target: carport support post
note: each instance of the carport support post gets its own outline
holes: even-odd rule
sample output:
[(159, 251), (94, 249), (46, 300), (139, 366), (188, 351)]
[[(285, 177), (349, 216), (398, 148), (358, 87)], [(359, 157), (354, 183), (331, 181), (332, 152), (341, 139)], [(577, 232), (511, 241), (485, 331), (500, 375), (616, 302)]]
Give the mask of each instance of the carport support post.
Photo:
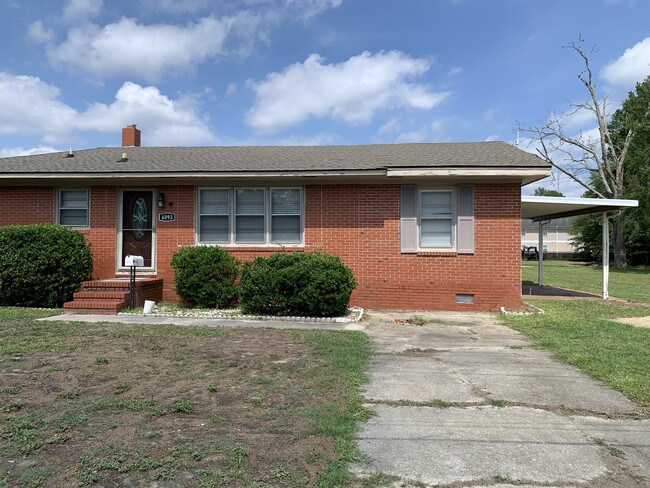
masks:
[(603, 234), (602, 239), (602, 298), (606, 301), (609, 297), (608, 291), (609, 271), (609, 222), (607, 212), (602, 213), (602, 230)]
[(544, 222), (539, 220), (538, 246), (538, 285), (543, 287), (543, 230), (543, 226)]

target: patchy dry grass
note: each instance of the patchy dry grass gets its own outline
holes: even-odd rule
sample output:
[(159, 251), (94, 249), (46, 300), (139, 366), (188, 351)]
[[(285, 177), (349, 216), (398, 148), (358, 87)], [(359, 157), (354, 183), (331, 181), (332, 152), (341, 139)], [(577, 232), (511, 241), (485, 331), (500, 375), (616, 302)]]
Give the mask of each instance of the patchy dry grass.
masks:
[(156, 482), (160, 486), (216, 487), (258, 487), (345, 486), (349, 483), (347, 463), (358, 458), (354, 440), (358, 422), (368, 418), (359, 391), (370, 354), (369, 342), (362, 333), (255, 329), (230, 329), (140, 325), (40, 322), (33, 319), (52, 312), (0, 310), (0, 486), (141, 486)]

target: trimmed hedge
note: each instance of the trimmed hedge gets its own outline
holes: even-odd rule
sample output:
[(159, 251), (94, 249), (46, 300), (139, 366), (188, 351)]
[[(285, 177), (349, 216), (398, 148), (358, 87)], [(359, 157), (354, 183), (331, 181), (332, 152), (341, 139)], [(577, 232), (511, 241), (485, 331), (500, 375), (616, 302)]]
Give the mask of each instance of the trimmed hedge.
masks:
[(337, 257), (320, 252), (276, 253), (267, 258), (258, 257), (252, 261), (244, 263), (240, 283), (240, 305), (243, 312), (251, 314), (260, 314), (282, 316), (330, 317), (345, 315), (352, 291), (357, 285), (351, 270)]
[(45, 224), (41, 225), (12, 226), (0, 227), (0, 306), (59, 307), (66, 301), (70, 301), (84, 279), (91, 273), (93, 265), (90, 247), (81, 233), (59, 225)]
[(237, 289), (235, 282), (239, 276), (239, 261), (224, 250), (216, 246), (198, 246), (196, 247), (184, 247), (174, 254), (171, 264), (174, 270), (175, 289), (185, 306), (205, 308), (224, 308), (233, 304), (237, 295)]

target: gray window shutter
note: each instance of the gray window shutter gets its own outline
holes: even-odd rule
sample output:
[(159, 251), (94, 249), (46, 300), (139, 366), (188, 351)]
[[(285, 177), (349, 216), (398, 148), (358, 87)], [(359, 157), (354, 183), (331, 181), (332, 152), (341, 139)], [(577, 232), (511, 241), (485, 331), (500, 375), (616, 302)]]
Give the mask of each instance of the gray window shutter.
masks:
[(401, 253), (417, 253), (417, 245), (418, 241), (417, 228), (417, 189), (415, 185), (401, 185), (400, 216)]
[(459, 185), (457, 194), (458, 196), (457, 210), (457, 233), (458, 237), (457, 244), (457, 252), (460, 254), (473, 254), (475, 249), (474, 240), (474, 185)]

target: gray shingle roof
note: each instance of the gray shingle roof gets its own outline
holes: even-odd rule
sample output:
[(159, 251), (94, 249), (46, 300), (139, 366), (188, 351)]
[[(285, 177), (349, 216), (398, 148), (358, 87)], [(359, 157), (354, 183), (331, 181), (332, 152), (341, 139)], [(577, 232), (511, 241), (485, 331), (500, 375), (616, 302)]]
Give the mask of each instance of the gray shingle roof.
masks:
[[(291, 146), (161, 147), (113, 147), (74, 151), (74, 158), (67, 158), (65, 152), (5, 158), (0, 158), (0, 175), (36, 175), (44, 173), (67, 175), (73, 174), (140, 173), (193, 173), (305, 171), (358, 171), (394, 168), (487, 168), (491, 167), (508, 168), (548, 168), (548, 164), (540, 158), (503, 142), (453, 143), (387, 144), (342, 146)], [(127, 153), (128, 161), (119, 162), (123, 152)]]

